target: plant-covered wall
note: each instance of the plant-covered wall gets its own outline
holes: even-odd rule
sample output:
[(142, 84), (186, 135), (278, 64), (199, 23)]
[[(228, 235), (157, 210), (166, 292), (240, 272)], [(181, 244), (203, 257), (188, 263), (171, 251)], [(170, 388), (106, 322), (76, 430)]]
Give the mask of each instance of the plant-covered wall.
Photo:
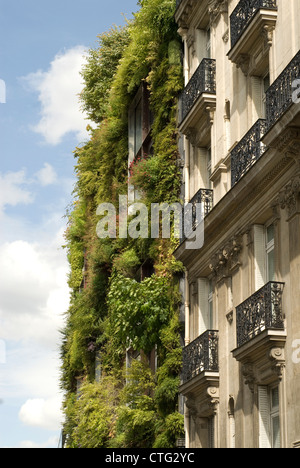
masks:
[[(141, 0), (138, 14), (123, 28), (114, 28), (99, 37), (99, 47), (89, 52), (87, 63), (82, 72), (85, 85), (81, 98), (83, 107), (98, 126), (90, 132), (90, 140), (75, 151), (77, 183), (74, 195), (74, 203), (68, 214), (68, 225), (65, 244), (70, 264), (69, 285), (72, 291), (70, 308), (67, 313), (61, 348), (62, 366), (62, 385), (65, 395), (64, 405), (66, 446), (72, 448), (157, 447), (175, 447), (176, 439), (183, 434), (183, 417), (178, 411), (178, 390), (181, 359), (178, 276), (182, 271), (182, 265), (176, 261), (172, 254), (177, 244), (177, 239), (99, 239), (96, 232), (98, 204), (111, 201), (118, 208), (119, 195), (128, 195), (128, 113), (129, 107), (142, 81), (148, 84), (153, 121), (151, 131), (154, 151), (152, 156), (134, 164), (135, 187), (140, 189), (145, 204), (179, 201), (180, 175), (178, 167), (176, 117), (179, 92), (183, 86), (181, 63), (181, 44), (174, 19), (175, 0)], [(147, 260), (153, 267), (153, 275), (141, 281), (136, 280), (137, 271)], [(136, 354), (126, 367), (126, 350), (130, 347)], [(156, 358), (156, 372), (150, 364), (154, 354)], [(138, 177), (140, 164), (147, 177)]]

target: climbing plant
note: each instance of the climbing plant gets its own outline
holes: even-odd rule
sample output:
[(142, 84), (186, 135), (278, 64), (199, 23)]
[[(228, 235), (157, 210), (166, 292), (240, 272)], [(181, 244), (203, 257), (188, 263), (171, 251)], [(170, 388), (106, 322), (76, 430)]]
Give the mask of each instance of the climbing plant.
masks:
[[(71, 289), (71, 305), (66, 314), (66, 325), (63, 331), (61, 348), (62, 372), (61, 384), (65, 393), (64, 410), (66, 417), (64, 428), (67, 447), (97, 448), (104, 447), (175, 447), (176, 439), (183, 434), (183, 417), (178, 411), (178, 391), (181, 362), (178, 275), (182, 270), (182, 265), (174, 259), (173, 252), (179, 242), (172, 235), (170, 239), (99, 239), (96, 234), (97, 206), (104, 202), (114, 203), (117, 209), (119, 195), (126, 195), (131, 176), (146, 204), (179, 202), (180, 176), (178, 165), (176, 119), (179, 93), (183, 86), (181, 62), (181, 46), (174, 18), (176, 0), (139, 0), (140, 9), (123, 29), (115, 27), (98, 37), (98, 47), (90, 50), (82, 72), (84, 87), (81, 97), (82, 107), (96, 124), (96, 129), (90, 129), (90, 140), (74, 152), (77, 181), (74, 193), (74, 203), (69, 211), (65, 245), (70, 263), (69, 285)], [(135, 162), (128, 175), (128, 115), (129, 107), (142, 81), (147, 85), (153, 119), (151, 130), (153, 153), (148, 158)], [(137, 273), (146, 260), (153, 265), (154, 275), (142, 280), (137, 278)], [(125, 357), (128, 347), (140, 355), (125, 366)], [(149, 365), (151, 353), (156, 353), (157, 371)]]

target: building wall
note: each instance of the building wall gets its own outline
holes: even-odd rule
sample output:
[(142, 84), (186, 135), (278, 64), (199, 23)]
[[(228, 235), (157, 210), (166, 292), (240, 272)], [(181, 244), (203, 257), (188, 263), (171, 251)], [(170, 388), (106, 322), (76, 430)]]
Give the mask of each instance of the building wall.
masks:
[[(214, 107), (211, 99), (198, 111), (206, 115), (205, 125), (201, 117), (179, 122), (179, 130), (185, 137), (185, 199), (186, 203), (200, 188), (214, 188), (214, 208), (205, 219), (205, 242), (202, 250), (190, 251), (182, 244), (174, 254), (183, 261), (187, 271), (187, 293), (186, 344), (196, 339), (203, 330), (200, 325), (203, 315), (202, 280), (212, 281), (213, 329), (219, 331), (219, 373), (214, 375), (204, 372), (181, 386), (186, 399), (186, 423), (187, 445), (191, 447), (233, 447), (252, 448), (264, 445), (263, 425), (264, 421), (263, 405), (265, 397), (276, 440), (277, 402), (280, 419), (281, 447), (293, 447), (300, 439), (300, 409), (297, 397), (300, 391), (300, 351), (300, 299), (300, 182), (300, 133), (299, 104), (294, 104), (261, 139), (269, 148), (234, 187), (231, 182), (231, 152), (258, 119), (265, 118), (265, 91), (285, 69), (300, 50), (300, 0), (277, 0), (277, 12), (268, 10), (253, 21), (235, 47), (231, 47), (230, 16), (239, 2), (235, 1), (198, 2), (183, 0), (177, 10), (176, 17), (185, 46), (184, 70), (187, 84), (208, 51), (207, 32), (210, 28), (210, 55), (216, 62), (216, 93)], [(284, 330), (270, 332), (263, 343), (259, 342), (261, 335), (243, 349), (237, 346), (237, 319), (236, 308), (270, 281), (283, 282), (282, 308), (284, 315)], [(266, 240), (266, 228), (274, 225), (274, 252)], [(275, 253), (274, 278), (268, 277), (267, 257), (271, 263), (273, 257), (267, 249)], [(209, 182), (207, 174), (207, 149), (211, 147), (211, 173)], [(200, 125), (209, 129), (209, 140)], [(275, 387), (279, 387), (279, 402), (277, 400)], [(263, 394), (268, 386), (269, 395)], [(212, 441), (212, 424), (214, 436)]]

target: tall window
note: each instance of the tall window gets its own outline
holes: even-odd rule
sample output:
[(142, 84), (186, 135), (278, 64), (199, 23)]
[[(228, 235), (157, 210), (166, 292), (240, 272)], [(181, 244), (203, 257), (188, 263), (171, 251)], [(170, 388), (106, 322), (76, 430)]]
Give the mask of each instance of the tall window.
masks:
[(208, 183), (207, 188), (210, 189), (212, 188), (211, 178), (212, 170), (212, 159), (211, 148), (210, 146), (207, 150), (207, 177)]
[(264, 77), (262, 81), (262, 109), (263, 113), (262, 117), (265, 118), (266, 118), (267, 111), (266, 108), (266, 93), (268, 89), (270, 86), (270, 76), (268, 72)]
[(142, 100), (140, 100), (134, 111), (134, 150), (136, 156), (137, 154), (141, 148), (142, 144)]
[(254, 225), (254, 259), (255, 281), (255, 289), (258, 290), (270, 281), (275, 281), (276, 277), (275, 272), (276, 274), (275, 267), (276, 262), (275, 253), (275, 229), (274, 224), (264, 226), (262, 225)]
[(211, 30), (209, 27), (206, 32), (206, 57), (204, 58), (211, 58)]
[(214, 324), (213, 298), (213, 287), (212, 282), (206, 278), (199, 278), (198, 281), (199, 308), (199, 335), (202, 335), (205, 331), (209, 330), (213, 330)]
[(270, 281), (275, 281), (275, 243), (274, 239), (275, 235), (274, 226), (273, 224), (266, 228), (266, 264), (267, 282)]
[(270, 387), (264, 386), (258, 386), (259, 424), (259, 448), (281, 448), (280, 422), (279, 401), (279, 386)]

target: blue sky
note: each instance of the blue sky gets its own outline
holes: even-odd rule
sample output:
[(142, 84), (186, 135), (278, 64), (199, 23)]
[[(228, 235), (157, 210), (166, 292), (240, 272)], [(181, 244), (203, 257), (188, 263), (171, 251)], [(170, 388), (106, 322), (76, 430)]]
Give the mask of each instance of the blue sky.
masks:
[(61, 424), (61, 394), (59, 390), (59, 330), (63, 324), (63, 313), (68, 307), (69, 292), (66, 283), (68, 268), (65, 251), (61, 249), (66, 221), (64, 215), (71, 201), (74, 182), (74, 149), (88, 138), (86, 131), (87, 120), (81, 112), (77, 97), (82, 85), (79, 73), (87, 49), (96, 46), (97, 35), (115, 25), (125, 24), (123, 14), (129, 19), (138, 8), (136, 0), (69, 0), (46, 2), (42, 0), (0, 0), (0, 78), (6, 87), (5, 103), (0, 101), (0, 375), (0, 448), (57, 448)]

